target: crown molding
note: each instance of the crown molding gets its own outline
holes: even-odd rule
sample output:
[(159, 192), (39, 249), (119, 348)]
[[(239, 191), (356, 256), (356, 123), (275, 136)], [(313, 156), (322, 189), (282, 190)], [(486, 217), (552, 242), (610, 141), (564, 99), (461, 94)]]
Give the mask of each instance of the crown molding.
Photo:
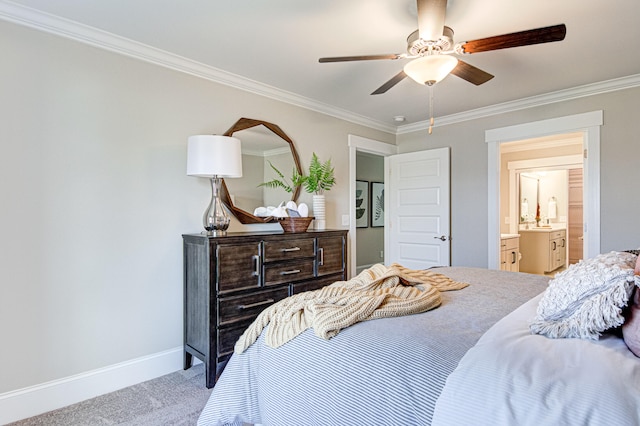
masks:
[[(224, 71), (217, 68), (170, 53), (111, 33), (5, 0), (0, 0), (0, 19), (66, 38), (167, 68), (303, 108), (374, 129), (397, 135), (413, 132), (427, 130), (429, 126), (428, 120), (401, 126), (396, 126), (376, 120), (271, 86)], [(449, 115), (435, 118), (435, 127), (439, 127), (524, 109), (640, 86), (640, 74), (576, 87)]]
[(393, 134), (397, 133), (395, 126), (345, 110), (265, 84), (230, 73), (208, 65), (195, 61), (92, 27), (5, 0), (0, 0), (0, 19), (66, 38), (106, 50), (201, 78), (314, 111), (340, 119)]
[[(554, 103), (566, 101), (640, 86), (640, 74), (636, 74), (630, 76), (584, 85), (549, 93), (493, 105), (446, 116), (436, 117), (434, 127), (439, 127), (462, 122), (506, 113)], [(415, 123), (398, 127), (396, 134), (401, 134), (419, 131), (428, 130), (430, 124), (426, 121)]]

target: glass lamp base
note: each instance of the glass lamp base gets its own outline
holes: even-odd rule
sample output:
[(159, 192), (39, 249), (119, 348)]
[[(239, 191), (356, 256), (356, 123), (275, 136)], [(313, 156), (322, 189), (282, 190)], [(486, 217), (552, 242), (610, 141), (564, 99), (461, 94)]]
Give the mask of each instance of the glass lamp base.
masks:
[(225, 235), (230, 223), (230, 219), (225, 210), (219, 197), (221, 182), (221, 178), (215, 177), (211, 177), (212, 197), (210, 203), (203, 216), (203, 224), (207, 235), (212, 236), (221, 236)]

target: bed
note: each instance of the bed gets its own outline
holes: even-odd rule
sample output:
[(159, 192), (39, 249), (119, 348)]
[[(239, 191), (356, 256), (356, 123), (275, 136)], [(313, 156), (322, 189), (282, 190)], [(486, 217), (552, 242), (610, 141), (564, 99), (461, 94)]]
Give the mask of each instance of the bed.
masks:
[[(386, 424), (393, 425), (524, 424), (638, 424), (640, 399), (637, 387), (618, 403), (610, 405), (601, 384), (611, 378), (618, 384), (610, 387), (613, 393), (629, 388), (627, 382), (640, 383), (640, 362), (617, 334), (606, 334), (599, 340), (561, 339), (532, 334), (530, 321), (548, 290), (549, 278), (539, 275), (461, 267), (445, 267), (436, 270), (454, 280), (471, 283), (467, 288), (442, 293), (442, 304), (437, 308), (419, 314), (361, 322), (345, 329), (329, 340), (320, 339), (309, 329), (277, 349), (265, 345), (264, 333), (243, 353), (231, 357), (199, 419), (198, 425), (354, 425)], [(563, 416), (563, 392), (581, 390), (586, 383), (593, 388), (593, 407), (577, 402), (573, 419)], [(574, 381), (572, 377), (596, 370), (587, 380), (571, 385), (550, 388), (550, 383)], [(529, 371), (529, 365), (541, 365), (537, 376), (521, 373)], [(552, 361), (557, 360), (553, 370), (542, 368)], [(557, 359), (556, 351), (573, 355)], [(570, 402), (581, 401), (580, 392), (574, 392), (575, 398)], [(496, 355), (511, 352), (511, 360)], [(614, 423), (600, 423), (604, 418), (615, 419)], [(593, 357), (581, 355), (593, 352)], [(522, 399), (509, 400), (515, 395)], [(496, 412), (496, 406), (505, 408)]]

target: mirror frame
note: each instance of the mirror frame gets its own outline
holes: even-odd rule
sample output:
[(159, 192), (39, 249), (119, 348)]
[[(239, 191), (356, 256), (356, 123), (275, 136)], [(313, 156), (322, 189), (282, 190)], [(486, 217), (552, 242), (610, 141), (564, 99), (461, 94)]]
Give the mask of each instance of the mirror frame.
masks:
[[(289, 144), (296, 169), (301, 174), (303, 173), (298, 154), (296, 150), (293, 142), (289, 137), (278, 125), (265, 121), (247, 118), (240, 118), (237, 122), (230, 127), (224, 134), (224, 136), (232, 136), (234, 133), (254, 127), (262, 125)], [(233, 203), (226, 185), (224, 179), (222, 179), (221, 192), (221, 199), (224, 204), (240, 223), (245, 224), (267, 223), (276, 221), (275, 217), (260, 217), (256, 216), (251, 213), (237, 207)], [(298, 198), (301, 189), (298, 185), (294, 190), (292, 194), (291, 200), (295, 202)]]

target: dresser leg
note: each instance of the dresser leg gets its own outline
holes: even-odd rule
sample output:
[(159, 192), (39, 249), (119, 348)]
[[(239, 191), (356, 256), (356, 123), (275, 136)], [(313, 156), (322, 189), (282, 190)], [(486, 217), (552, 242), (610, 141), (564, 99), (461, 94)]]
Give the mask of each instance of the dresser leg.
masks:
[(206, 387), (210, 389), (214, 386), (217, 379), (216, 370), (216, 364), (215, 362), (211, 363), (205, 362), (205, 369)]
[(185, 370), (189, 369), (192, 365), (192, 361), (193, 357), (191, 353), (190, 353), (185, 350), (183, 354), (184, 367), (184, 371)]

